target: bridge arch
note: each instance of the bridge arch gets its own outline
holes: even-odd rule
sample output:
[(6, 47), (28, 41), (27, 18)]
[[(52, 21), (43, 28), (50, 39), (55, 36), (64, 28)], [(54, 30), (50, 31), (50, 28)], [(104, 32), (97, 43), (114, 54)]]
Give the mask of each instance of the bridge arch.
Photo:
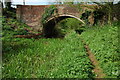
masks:
[(78, 20), (84, 24), (85, 24), (85, 22), (79, 18), (75, 16), (66, 14), (61, 14), (63, 15), (59, 15), (53, 16), (51, 17), (46, 20), (46, 24), (42, 25), (45, 27), (43, 27), (43, 31), (46, 37), (56, 37), (53, 35), (57, 35), (55, 34), (54, 33), (54, 28), (57, 23), (64, 19), (69, 18), (74, 18)]

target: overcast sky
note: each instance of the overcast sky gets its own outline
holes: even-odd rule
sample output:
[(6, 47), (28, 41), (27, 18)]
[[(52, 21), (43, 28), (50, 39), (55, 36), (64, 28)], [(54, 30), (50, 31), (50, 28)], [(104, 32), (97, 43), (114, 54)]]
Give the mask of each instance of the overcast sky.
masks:
[[(104, 1), (102, 2), (108, 1), (112, 1), (114, 0), (11, 0), (13, 4), (23, 4), (23, 1), (25, 1), (25, 4), (28, 5), (47, 5), (51, 3), (49, 2), (62, 1), (62, 2), (65, 1), (69, 2), (72, 1), (77, 1), (81, 2), (85, 1), (83, 2), (87, 1), (85, 2), (92, 1)], [(114, 1), (114, 3), (117, 3), (119, 1), (120, 1), (120, 0), (115, 0)], [(1, 1), (5, 1), (6, 0), (1, 0)], [(8, 1), (10, 0), (7, 0)]]

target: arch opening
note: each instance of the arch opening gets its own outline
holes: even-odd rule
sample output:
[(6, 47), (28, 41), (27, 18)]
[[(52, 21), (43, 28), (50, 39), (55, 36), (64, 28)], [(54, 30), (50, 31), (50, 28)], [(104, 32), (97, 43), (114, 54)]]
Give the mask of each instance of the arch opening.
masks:
[[(85, 24), (82, 20), (74, 16), (70, 15), (60, 15), (62, 16), (58, 15), (60, 16), (50, 18), (46, 23), (46, 24), (42, 26), (44, 26), (43, 31), (45, 35), (46, 38), (57, 38), (59, 34), (59, 33), (55, 28), (56, 24), (57, 24), (61, 21), (68, 18), (73, 18), (79, 21), (83, 24)], [(63, 35), (62, 37), (64, 37)]]

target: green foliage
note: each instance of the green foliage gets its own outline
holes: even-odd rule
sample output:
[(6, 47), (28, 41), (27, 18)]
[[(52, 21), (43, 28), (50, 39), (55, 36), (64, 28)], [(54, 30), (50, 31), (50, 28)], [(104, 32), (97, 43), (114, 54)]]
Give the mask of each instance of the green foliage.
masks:
[(81, 36), (86, 42), (89, 46), (91, 50), (94, 54), (99, 62), (100, 65), (104, 72), (107, 76), (105, 77), (110, 78), (116, 78), (120, 77), (120, 74), (118, 72), (119, 69), (118, 68), (120, 65), (118, 63), (120, 60), (120, 58), (119, 53), (120, 53), (118, 47), (119, 47), (118, 42), (118, 28), (120, 25), (113, 24), (112, 26), (108, 25), (103, 26), (102, 28), (98, 26), (99, 27), (89, 28), (87, 31), (83, 32)]
[(48, 17), (52, 16), (53, 13), (54, 15), (54, 11), (57, 10), (56, 6), (54, 5), (49, 6), (51, 7), (45, 8), (45, 12), (42, 16), (41, 22), (43, 23), (41, 24), (45, 24)]
[(30, 27), (24, 24), (19, 22), (15, 19), (9, 18), (4, 18), (3, 16), (2, 21), (2, 34), (1, 32), (2, 36), (2, 43), (3, 43), (2, 47), (4, 48), (3, 51), (3, 52), (11, 50), (10, 45), (7, 44), (13, 41), (19, 41), (20, 39), (19, 38), (15, 38), (15, 35), (22, 35), (31, 34), (29, 32), (24, 29), (26, 28), (30, 29)]
[(104, 14), (105, 17), (106, 15), (107, 19), (107, 23), (110, 24), (112, 23), (112, 19), (114, 10), (113, 9), (114, 5), (113, 2), (107, 2), (103, 3), (105, 2), (101, 3), (95, 2), (98, 6), (99, 4), (99, 8), (96, 10)]
[(3, 31), (2, 34), (3, 38), (2, 36), (4, 42), (4, 40), (10, 40), (8, 39), (13, 38), (14, 35), (20, 35), (27, 34), (27, 33), (24, 29), (24, 28), (28, 28), (28, 26), (19, 22), (15, 19), (9, 18), (4, 18), (3, 16), (2, 23), (3, 26), (2, 27)]
[(59, 34), (59, 36), (65, 36), (65, 34), (67, 34), (69, 30), (75, 30), (73, 31), (78, 30), (80, 30), (78, 31), (83, 30), (82, 26), (82, 22), (79, 21), (79, 20), (72, 18), (68, 18), (64, 20), (63, 20), (56, 25), (55, 28), (56, 30)]
[(33, 39), (22, 39), (19, 41), (15, 42), (11, 44), (12, 49), (5, 54), (3, 54), (3, 78), (93, 78), (94, 75), (92, 73), (93, 66), (92, 66), (90, 61), (87, 55), (79, 37), (74, 31), (69, 31), (69, 34), (67, 34), (66, 38), (61, 40), (62, 39), (41, 39), (37, 40)]
[(5, 1), (4, 4), (5, 2), (5, 8), (9, 10), (13, 7), (11, 7), (12, 4), (11, 0), (8, 1), (10, 2)]
[[(3, 18), (3, 24), (2, 22), (3, 28), (2, 36), (3, 44), (3, 57), (2, 74), (3, 78), (91, 78), (95, 77), (93, 73), (92, 74), (93, 67), (84, 48), (84, 46), (82, 42), (81, 41), (80, 35), (76, 34), (75, 30), (76, 31), (80, 31), (83, 30), (83, 32), (85, 28), (81, 27), (82, 23), (75, 19), (68, 18), (60, 22), (55, 28), (60, 34), (60, 36), (66, 35), (64, 39), (38, 39), (40, 40), (32, 39), (28, 39), (14, 38), (15, 35), (22, 35), (31, 34), (25, 30), (26, 27), (29, 28), (27, 25), (21, 23), (14, 19), (8, 18)], [(119, 56), (120, 51), (118, 49), (119, 45), (117, 44), (118, 42), (118, 32), (117, 34), (118, 27), (120, 23), (116, 23), (111, 26), (107, 25), (104, 27), (100, 28), (99, 26), (97, 27), (90, 28), (81, 34), (81, 36), (86, 42), (89, 46), (92, 52), (93, 52), (100, 64), (101, 68), (103, 68), (104, 73), (107, 74), (106, 78), (119, 78), (120, 76), (119, 72), (118, 71), (118, 67), (120, 66), (118, 63), (120, 59)], [(55, 6), (51, 6), (48, 8), (46, 8), (45, 13), (42, 17), (42, 23), (44, 24), (46, 23), (46, 19), (52, 15), (56, 9), (56, 7)]]
[(6, 16), (8, 18), (14, 18), (15, 20), (16, 16), (16, 9), (11, 7), (10, 9), (6, 8), (3, 8), (3, 16)]
[(93, 12), (94, 14), (94, 24), (96, 25), (100, 25), (102, 23), (98, 24), (100, 21), (100, 20), (104, 21), (104, 25), (105, 24), (108, 22), (102, 18), (105, 16), (105, 13), (101, 11), (98, 9)]
[(81, 16), (81, 20), (82, 18), (88, 26), (89, 23), (88, 18), (90, 16), (91, 12), (91, 11), (86, 10), (85, 13), (84, 12)]

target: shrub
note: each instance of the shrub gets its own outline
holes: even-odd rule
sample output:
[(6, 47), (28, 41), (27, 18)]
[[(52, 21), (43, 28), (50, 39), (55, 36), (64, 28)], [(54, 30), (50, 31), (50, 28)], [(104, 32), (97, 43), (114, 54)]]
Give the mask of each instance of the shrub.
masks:
[(54, 11), (58, 9), (54, 6), (56, 5), (51, 5), (50, 7), (46, 8), (45, 7), (45, 11), (43, 15), (42, 14), (42, 19), (41, 20), (42, 24), (45, 24), (48, 17), (50, 17), (53, 13), (54, 15)]
[(16, 19), (8, 18), (3, 17), (2, 20), (2, 36), (3, 48), (5, 48), (4, 51), (6, 51), (10, 50), (10, 46), (9, 48), (10, 44), (9, 46), (8, 43), (16, 41), (19, 41), (19, 38), (16, 38), (13, 36), (18, 35), (25, 35), (30, 33), (28, 32), (23, 28), (28, 28), (30, 27), (26, 25), (17, 21)]

